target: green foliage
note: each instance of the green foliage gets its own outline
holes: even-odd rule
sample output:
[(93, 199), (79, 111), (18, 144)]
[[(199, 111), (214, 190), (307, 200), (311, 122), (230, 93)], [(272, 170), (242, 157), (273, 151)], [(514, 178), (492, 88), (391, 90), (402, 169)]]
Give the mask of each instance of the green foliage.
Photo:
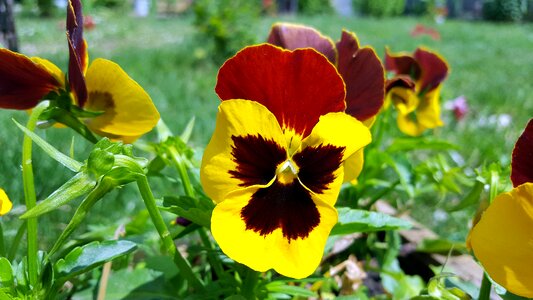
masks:
[(248, 29), (258, 16), (259, 12), (258, 8), (258, 4), (253, 1), (241, 0), (200, 0), (194, 2), (193, 10), (194, 12), (194, 24), (199, 32), (202, 39), (209, 42), (209, 46), (201, 50), (205, 53), (209, 53), (209, 57), (220, 63), (236, 53), (240, 49), (255, 42), (256, 36), (251, 33)]
[(329, 14), (333, 13), (333, 8), (331, 5), (331, 1), (327, 0), (299, 0), (298, 3), (298, 12), (305, 15), (314, 15)]
[(516, 22), (522, 20), (525, 12), (523, 10), (525, 4), (523, 0), (488, 0), (483, 2), (483, 15), (484, 19), (494, 21), (512, 21)]
[(354, 0), (354, 7), (358, 9), (362, 14), (377, 17), (387, 17), (400, 15), (404, 12), (405, 6), (405, 0), (388, 0), (384, 1), (368, 0)]
[(346, 208), (338, 208), (339, 219), (337, 225), (335, 225), (331, 232), (331, 235), (348, 234), (359, 232), (367, 232), (391, 230), (406, 229), (410, 228), (411, 224), (407, 221), (393, 217), (389, 215), (377, 212), (373, 212), (364, 210), (358, 210)]

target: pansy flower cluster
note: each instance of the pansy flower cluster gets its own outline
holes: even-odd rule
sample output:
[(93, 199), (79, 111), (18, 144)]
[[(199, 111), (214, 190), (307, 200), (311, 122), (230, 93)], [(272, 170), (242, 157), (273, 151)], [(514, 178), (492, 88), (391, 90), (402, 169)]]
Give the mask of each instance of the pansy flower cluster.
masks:
[(105, 59), (95, 59), (89, 67), (87, 44), (83, 36), (83, 18), (81, 2), (77, 0), (68, 1), (67, 10), (66, 33), (69, 50), (69, 59), (67, 76), (55, 65), (48, 60), (36, 57), (30, 57), (4, 49), (0, 49), (0, 92), (0, 108), (26, 110), (33, 108), (42, 100), (51, 100), (52, 106), (43, 118), (65, 124), (83, 134), (86, 127), (97, 134), (126, 142), (132, 142), (153, 128), (159, 119), (159, 114), (148, 94), (115, 63)]
[(412, 55), (404, 53), (393, 54), (386, 48), (385, 65), (386, 70), (393, 73), (394, 77), (387, 81), (386, 91), (387, 89), (386, 106), (393, 104), (398, 113), (397, 118), (397, 123), (400, 130), (406, 134), (413, 136), (420, 136), (425, 130), (435, 128), (443, 125), (440, 115), (440, 92), (443, 82), (449, 74), (449, 68), (447, 62), (439, 55), (425, 48), (418, 48)]
[(216, 92), (222, 101), (218, 112), (215, 131), (204, 153), (201, 170), (201, 180), (205, 191), (217, 204), (212, 214), (211, 225), (212, 233), (225, 255), (258, 271), (265, 271), (272, 268), (287, 277), (300, 278), (310, 276), (320, 263), (327, 238), (338, 217), (334, 206), (344, 180), (348, 161), (353, 161), (353, 165), (362, 165), (362, 148), (370, 143), (371, 137), (368, 127), (361, 121), (370, 121), (379, 110), (383, 102), (384, 86), (383, 68), (371, 48), (360, 49), (354, 35), (345, 32), (337, 46), (312, 28), (278, 23), (272, 29), (268, 44), (247, 47), (226, 62), (219, 71)]
[(512, 155), (511, 172), (511, 179), (514, 188), (509, 192), (498, 195), (482, 216), (478, 223), (474, 225), (469, 235), (467, 243), (492, 279), (514, 294), (529, 298), (533, 298), (533, 269), (530, 264), (533, 260), (533, 118), (516, 142)]

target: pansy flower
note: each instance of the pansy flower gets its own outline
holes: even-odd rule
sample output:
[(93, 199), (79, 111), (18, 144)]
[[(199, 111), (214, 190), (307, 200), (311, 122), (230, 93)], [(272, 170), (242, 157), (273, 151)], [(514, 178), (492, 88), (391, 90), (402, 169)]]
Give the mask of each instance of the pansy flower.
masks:
[(12, 204), (9, 199), (7, 195), (4, 190), (0, 188), (0, 216), (1, 216), (7, 213), (11, 210), (12, 206)]
[(84, 124), (92, 131), (100, 135), (129, 142), (133, 141), (153, 128), (159, 120), (159, 114), (148, 94), (115, 63), (104, 59), (97, 59), (88, 67), (88, 59), (87, 44), (83, 36), (83, 19), (81, 2), (78, 0), (68, 1), (67, 10), (66, 32), (69, 49), (69, 58), (67, 82), (65, 84), (65, 76), (58, 67), (46, 60), (39, 58), (29, 58), (24, 55), (0, 48), (0, 59), (4, 62), (0, 66), (0, 108), (27, 110), (33, 108), (40, 100), (68, 99), (68, 105), (59, 105), (63, 109), (52, 118), (61, 122), (68, 120), (64, 115), (82, 110), (95, 113), (97, 116), (81, 113)]
[(427, 129), (435, 128), (443, 125), (440, 115), (440, 105), (439, 101), (441, 85), (446, 78), (449, 72), (449, 68), (446, 61), (439, 55), (429, 50), (422, 48), (417, 48), (413, 55), (403, 53), (395, 54), (391, 54), (388, 48), (386, 50), (385, 65), (386, 70), (392, 72), (395, 76), (387, 82), (387, 92), (386, 101), (387, 105), (391, 103), (395, 106), (398, 112), (397, 121), (399, 129), (406, 134), (413, 136), (417, 136), (423, 133)]
[(272, 268), (284, 276), (298, 278), (309, 276), (319, 265), (330, 229), (337, 223), (337, 213), (334, 207), (342, 183), (345, 159), (370, 142), (370, 131), (361, 122), (345, 113), (345, 90), (342, 78), (327, 58), (312, 49), (285, 50), (268, 44), (247, 47), (224, 63), (218, 74), (216, 91), (222, 102), (219, 107), (215, 131), (204, 153), (201, 169), (201, 181), (206, 193), (217, 203), (212, 215), (211, 224), (212, 233), (225, 255), (258, 271), (265, 271)]
[[(384, 102), (385, 92), (385, 83), (384, 70), (380, 59), (371, 47), (360, 47), (357, 37), (353, 32), (342, 31), (340, 40), (336, 43), (313, 28), (301, 25), (285, 23), (277, 23), (272, 26), (267, 41), (271, 44), (290, 50), (302, 48), (312, 48), (326, 56), (331, 63), (335, 65), (346, 86), (346, 112), (369, 126), (373, 123)], [(363, 150), (357, 152), (345, 162), (345, 181), (351, 181), (357, 178), (363, 166)]]
[(514, 294), (533, 299), (533, 270), (531, 266), (533, 258), (533, 124), (532, 118), (518, 140), (513, 151), (511, 179), (515, 188), (509, 192), (498, 195), (490, 206), (483, 214), (480, 220), (472, 229), (468, 238), (468, 243), (475, 255), (492, 279)]

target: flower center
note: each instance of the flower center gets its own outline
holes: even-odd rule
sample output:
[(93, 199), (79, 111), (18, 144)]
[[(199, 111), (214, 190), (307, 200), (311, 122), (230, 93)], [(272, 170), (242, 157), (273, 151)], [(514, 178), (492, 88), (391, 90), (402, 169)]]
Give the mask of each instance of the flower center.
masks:
[(297, 165), (290, 159), (289, 159), (281, 163), (277, 168), (276, 173), (278, 182), (284, 185), (287, 185), (292, 183), (297, 177), (299, 169)]

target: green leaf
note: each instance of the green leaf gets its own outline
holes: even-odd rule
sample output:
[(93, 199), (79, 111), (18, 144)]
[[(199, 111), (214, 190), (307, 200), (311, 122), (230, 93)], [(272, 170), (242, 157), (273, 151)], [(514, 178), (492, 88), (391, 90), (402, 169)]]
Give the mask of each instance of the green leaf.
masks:
[(42, 149), (51, 157), (69, 169), (75, 172), (79, 172), (83, 164), (79, 162), (62, 153), (36, 134), (23, 126), (13, 119), (13, 121), (25, 134), (31, 138), (34, 143), (35, 143)]
[(463, 210), (471, 206), (475, 205), (479, 203), (480, 196), (483, 190), (485, 184), (482, 182), (478, 180), (477, 179), (474, 185), (470, 191), (461, 201), (458, 205), (448, 210), (449, 211), (451, 212)]
[(13, 290), (14, 288), (14, 280), (13, 271), (10, 263), (6, 258), (2, 257), (0, 257), (0, 288), (6, 288), (9, 290)]
[(270, 283), (265, 286), (268, 292), (271, 293), (280, 293), (287, 294), (292, 296), (313, 297), (317, 297), (317, 294), (305, 288), (297, 286), (287, 285), (284, 283), (275, 281)]
[(87, 167), (88, 171), (93, 173), (97, 178), (109, 171), (114, 166), (115, 158), (113, 154), (105, 150), (100, 149), (96, 147), (90, 154), (87, 163)]
[(391, 216), (383, 213), (361, 210), (346, 208), (338, 208), (339, 219), (337, 224), (332, 228), (331, 235), (347, 234), (359, 232), (367, 232), (402, 229), (407, 229), (411, 227), (411, 223), (407, 221), (397, 218)]
[(177, 197), (168, 196), (164, 198), (163, 205), (162, 209), (175, 214), (182, 217), (186, 218), (192, 222), (205, 227), (210, 228), (210, 223), (212, 211), (214, 206), (211, 202), (199, 200), (185, 196)]
[(65, 281), (75, 276), (86, 272), (116, 258), (133, 252), (138, 247), (135, 243), (125, 240), (112, 241), (94, 242), (90, 243), (81, 247), (77, 247), (74, 249), (62, 259), (58, 260), (55, 265), (57, 280), (61, 281)]
[(189, 122), (187, 124), (180, 136), (181, 140), (185, 143), (189, 143), (188, 142), (192, 134), (192, 131), (194, 127), (195, 121), (195, 117), (193, 116)]
[(53, 210), (91, 191), (96, 186), (96, 181), (92, 180), (85, 172), (80, 172), (56, 190), (49, 196), (45, 199), (37, 204), (35, 207), (24, 213), (21, 217), (23, 219), (36, 217)]
[(447, 254), (451, 250), (463, 252), (467, 251), (465, 243), (461, 242), (454, 242), (446, 239), (442, 239), (426, 239), (422, 240), (422, 242), (418, 244), (416, 251), (421, 252), (430, 253), (434, 253)]

